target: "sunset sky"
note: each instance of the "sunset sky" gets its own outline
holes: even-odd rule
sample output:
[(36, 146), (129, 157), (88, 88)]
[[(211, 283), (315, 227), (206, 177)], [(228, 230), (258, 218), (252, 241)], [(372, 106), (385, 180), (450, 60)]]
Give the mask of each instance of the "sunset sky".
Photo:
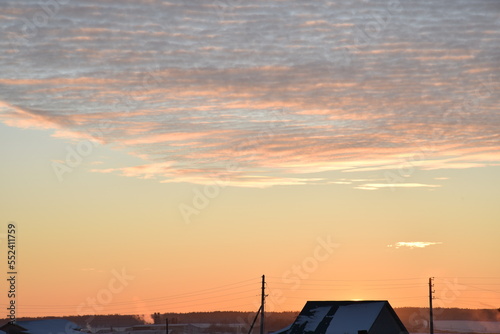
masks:
[[(500, 203), (500, 1), (425, 1), (389, 0), (343, 2), (210, 0), (204, 1), (106, 0), (13, 0), (0, 2), (0, 181), (0, 230), (2, 278), (7, 276), (6, 224), (17, 224), (17, 316), (109, 313), (142, 314), (215, 310), (258, 310), (261, 274), (267, 277), (269, 311), (300, 310), (307, 300), (384, 299), (395, 307), (428, 305), (428, 277), (435, 277), (437, 307), (500, 308)], [(7, 285), (0, 285), (0, 308), (8, 307)]]

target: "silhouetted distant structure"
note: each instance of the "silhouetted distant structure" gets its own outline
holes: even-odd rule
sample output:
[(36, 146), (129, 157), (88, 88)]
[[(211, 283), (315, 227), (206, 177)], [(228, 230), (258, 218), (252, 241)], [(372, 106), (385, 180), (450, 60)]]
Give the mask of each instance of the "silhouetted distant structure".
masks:
[(161, 324), (162, 323), (161, 318), (161, 314), (157, 312), (156, 312), (154, 313), (153, 313), (152, 317), (155, 325)]
[[(205, 333), (207, 325), (203, 326), (200, 324), (170, 324), (168, 328), (168, 334), (201, 334)], [(161, 324), (157, 325), (153, 324), (147, 325), (139, 325), (128, 328), (121, 332), (123, 334), (166, 334), (166, 324)]]
[(295, 321), (292, 325), (273, 334), (408, 334), (407, 330), (387, 301), (308, 301)]
[(81, 334), (81, 328), (73, 322), (63, 319), (41, 319), (43, 320), (9, 322), (0, 327), (0, 330), (8, 334)]

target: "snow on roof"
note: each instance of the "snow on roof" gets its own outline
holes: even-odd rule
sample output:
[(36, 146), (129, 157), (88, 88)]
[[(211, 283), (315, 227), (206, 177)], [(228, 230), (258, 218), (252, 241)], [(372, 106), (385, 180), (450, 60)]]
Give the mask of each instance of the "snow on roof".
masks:
[(326, 331), (326, 334), (343, 334), (350, 333), (357, 334), (359, 330), (364, 330), (369, 331), (385, 304), (384, 302), (371, 302), (369, 303), (359, 303), (340, 306), (333, 316), (333, 317)]
[(375, 301), (308, 301), (292, 325), (288, 328), (283, 329), (277, 332), (277, 334), (356, 334), (362, 330), (369, 332), (378, 320), (384, 310), (386, 310), (384, 321), (388, 321), (391, 316), (396, 323), (395, 328), (399, 326), (400, 332), (407, 333), (406, 329), (392, 309), (388, 302), (383, 300), (377, 300)]
[(64, 319), (41, 319), (43, 320), (25, 321), (17, 321), (15, 324), (24, 328), (31, 334), (81, 334), (79, 326), (72, 322)]
[(297, 318), (296, 323), (300, 325), (305, 323), (304, 331), (310, 331), (314, 332), (317, 328), (323, 319), (328, 313), (331, 309), (331, 306), (322, 306), (310, 309), (310, 315), (301, 315)]

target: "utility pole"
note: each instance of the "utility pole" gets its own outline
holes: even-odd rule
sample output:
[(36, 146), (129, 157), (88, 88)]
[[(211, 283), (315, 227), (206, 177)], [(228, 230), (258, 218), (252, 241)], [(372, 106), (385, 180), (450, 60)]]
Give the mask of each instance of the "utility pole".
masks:
[(430, 334), (434, 334), (433, 317), (433, 310), (432, 301), (434, 297), (433, 294), (436, 291), (433, 291), (433, 277), (432, 277), (430, 278), (429, 279), (429, 315), (430, 317), (429, 322)]
[(265, 308), (264, 309), (265, 302), (265, 296), (266, 298), (265, 291), (265, 275), (262, 275), (262, 284), (261, 303), (261, 317), (260, 330), (260, 334), (264, 334), (264, 326)]
[(260, 314), (260, 334), (264, 334), (264, 320), (265, 314), (264, 310), (265, 300), (266, 295), (265, 294), (265, 275), (262, 275), (262, 281), (261, 304), (249, 329), (248, 334), (251, 334), (255, 323), (259, 316)]
[(168, 334), (169, 330), (169, 326), (168, 315), (166, 318), (166, 329), (165, 333)]

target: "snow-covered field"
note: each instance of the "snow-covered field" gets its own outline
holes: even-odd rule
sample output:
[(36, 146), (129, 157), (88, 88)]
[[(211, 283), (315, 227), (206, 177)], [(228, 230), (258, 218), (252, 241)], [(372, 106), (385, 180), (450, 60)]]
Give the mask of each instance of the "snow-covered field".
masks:
[(488, 321), (479, 321), (457, 320), (434, 320), (434, 329), (441, 331), (447, 331), (451, 333), (457, 333), (455, 332), (464, 333), (500, 333), (500, 322)]

